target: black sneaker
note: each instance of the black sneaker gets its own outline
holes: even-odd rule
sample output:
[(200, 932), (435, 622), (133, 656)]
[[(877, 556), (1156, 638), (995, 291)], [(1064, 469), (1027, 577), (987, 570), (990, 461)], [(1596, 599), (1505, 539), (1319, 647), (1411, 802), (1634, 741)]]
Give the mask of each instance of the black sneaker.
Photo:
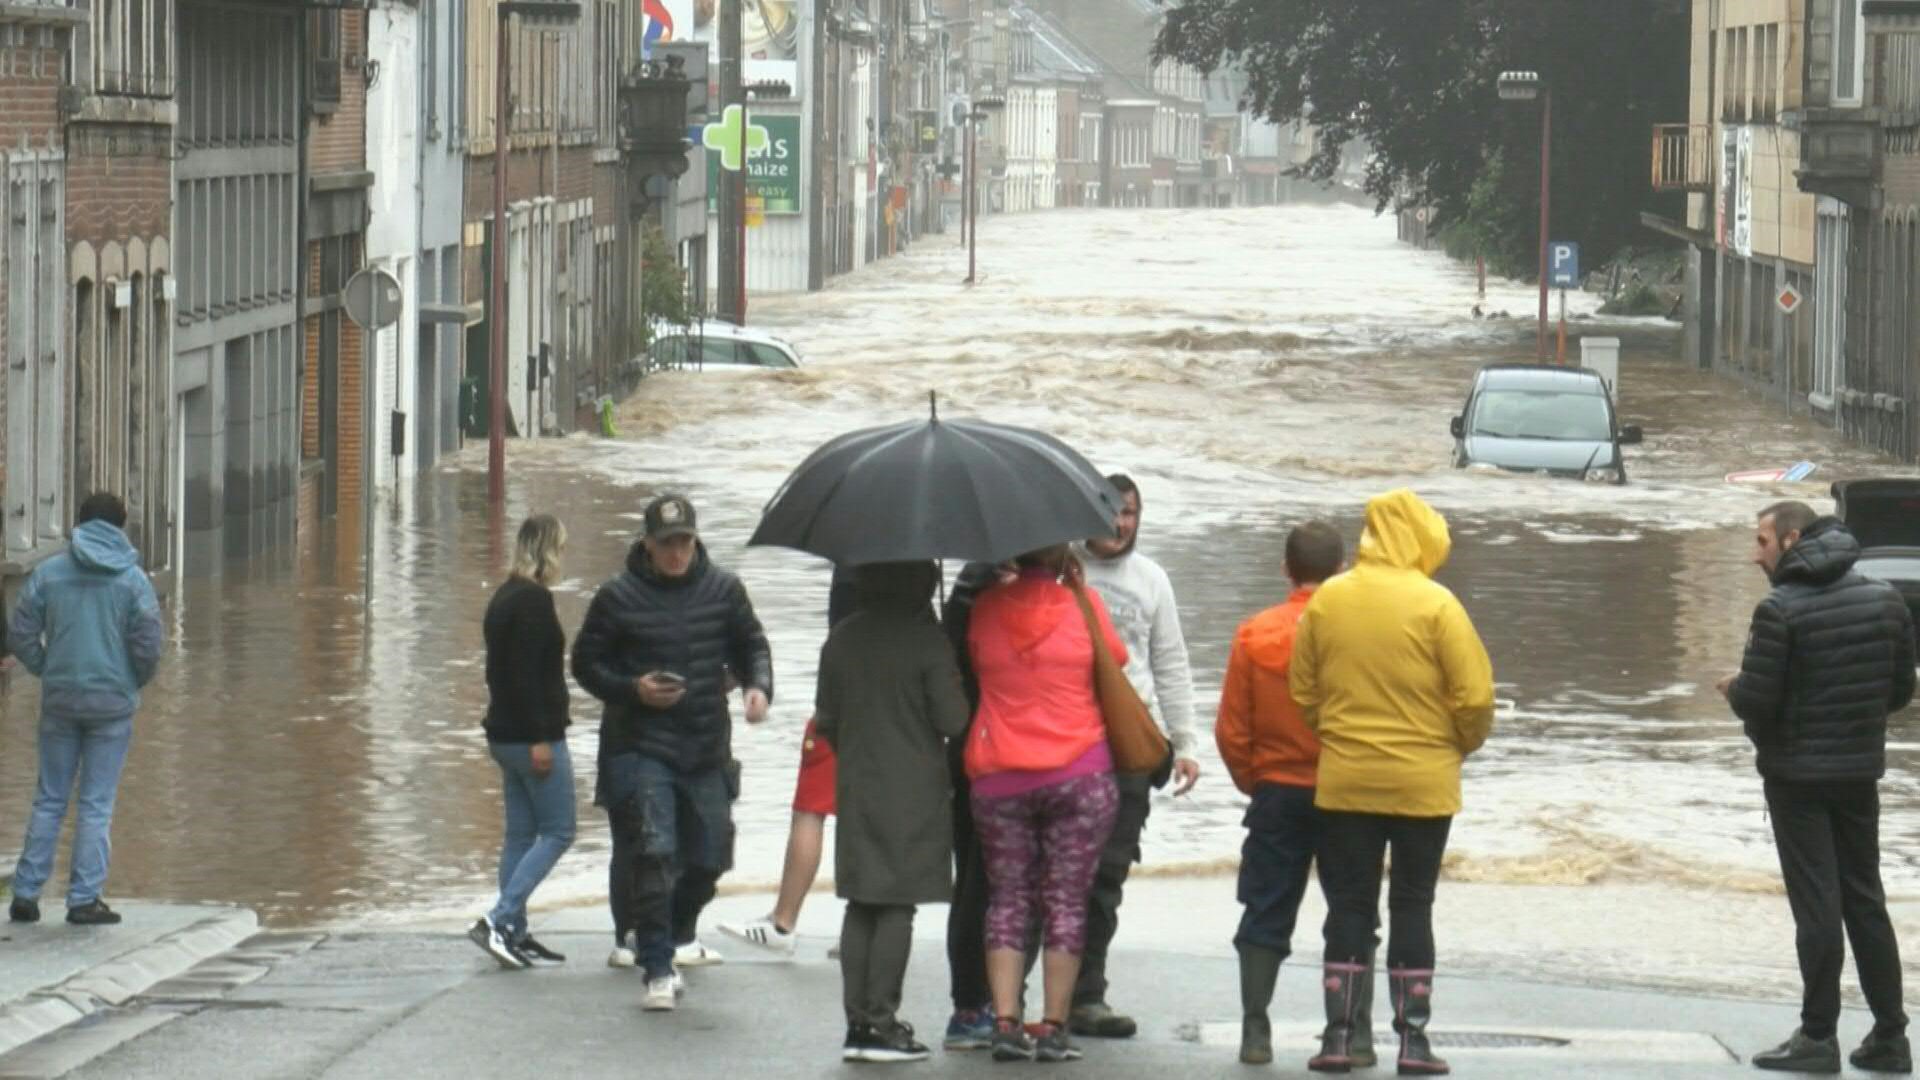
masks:
[(531, 966), (531, 961), (514, 949), (486, 916), (482, 916), (468, 931), (467, 937), (497, 962), (503, 969), (520, 970)]
[(843, 1060), (873, 1063), (908, 1063), (928, 1060), (931, 1055), (930, 1049), (916, 1040), (912, 1025), (896, 1021), (884, 1027), (863, 1024), (850, 1027), (846, 1046), (843, 1052)]
[(992, 1044), (992, 1055), (996, 1062), (1034, 1061), (1036, 1051), (1035, 1042), (1018, 1019), (1001, 1018), (996, 1020)]
[(862, 1056), (872, 1035), (870, 1025), (855, 1023), (848, 1026), (847, 1033), (843, 1046), (842, 1060), (849, 1062), (864, 1060)]
[(1751, 1064), (1761, 1070), (1830, 1074), (1841, 1072), (1839, 1049), (1837, 1039), (1831, 1035), (1823, 1039), (1816, 1039), (1805, 1034), (1803, 1030), (1796, 1030), (1786, 1042), (1768, 1051), (1752, 1055)]
[(1870, 1034), (1857, 1049), (1850, 1054), (1849, 1061), (1855, 1068), (1873, 1072), (1906, 1074), (1912, 1072), (1912, 1060), (1909, 1039), (1903, 1034), (1882, 1034), (1876, 1031)]
[(529, 934), (512, 944), (512, 948), (523, 956), (531, 960), (555, 964), (565, 964), (566, 957), (543, 945)]
[(1064, 1025), (1052, 1023), (1041, 1024), (1040, 1032), (1034, 1042), (1036, 1060), (1051, 1063), (1066, 1062), (1082, 1060), (1083, 1052), (1070, 1041), (1068, 1030)]
[(112, 911), (103, 900), (96, 899), (90, 903), (76, 907), (69, 907), (66, 916), (66, 922), (76, 925), (110, 925), (119, 924), (122, 920), (121, 914)]
[(17, 923), (36, 923), (42, 917), (37, 899), (17, 897), (12, 898), (9, 910), (10, 921)]

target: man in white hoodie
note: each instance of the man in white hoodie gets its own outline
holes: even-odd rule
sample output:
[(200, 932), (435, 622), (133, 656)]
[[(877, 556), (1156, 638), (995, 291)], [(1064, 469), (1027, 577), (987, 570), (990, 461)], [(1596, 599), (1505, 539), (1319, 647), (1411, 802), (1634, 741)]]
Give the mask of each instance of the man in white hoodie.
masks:
[[(1088, 541), (1081, 552), (1088, 582), (1099, 592), (1129, 653), (1126, 675), (1167, 732), (1173, 749), (1174, 796), (1187, 795), (1200, 777), (1196, 756), (1199, 738), (1192, 707), (1192, 675), (1174, 592), (1166, 572), (1152, 559), (1135, 551), (1142, 506), (1138, 485), (1124, 473), (1107, 477), (1126, 499), (1116, 523), (1117, 537)], [(1088, 938), (1069, 1023), (1071, 1032), (1087, 1037), (1126, 1038), (1136, 1034), (1136, 1020), (1111, 1009), (1107, 1003), (1106, 958), (1117, 927), (1123, 887), (1133, 864), (1141, 860), (1140, 839), (1150, 811), (1150, 780), (1139, 776), (1116, 776), (1122, 800), (1114, 831), (1102, 856), (1094, 889), (1089, 901)]]

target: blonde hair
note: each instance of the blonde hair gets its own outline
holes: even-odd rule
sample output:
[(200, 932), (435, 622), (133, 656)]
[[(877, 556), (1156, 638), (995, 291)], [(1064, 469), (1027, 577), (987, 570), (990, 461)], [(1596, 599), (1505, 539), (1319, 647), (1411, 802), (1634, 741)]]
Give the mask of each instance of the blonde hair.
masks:
[(544, 586), (551, 586), (560, 576), (560, 554), (566, 542), (566, 529), (556, 517), (546, 514), (539, 514), (528, 517), (519, 529), (511, 574), (536, 582)]

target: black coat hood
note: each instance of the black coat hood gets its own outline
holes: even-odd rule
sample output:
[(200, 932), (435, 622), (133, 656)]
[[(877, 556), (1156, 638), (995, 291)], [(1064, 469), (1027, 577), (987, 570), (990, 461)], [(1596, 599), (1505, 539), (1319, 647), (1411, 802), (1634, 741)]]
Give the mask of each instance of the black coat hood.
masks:
[(1792, 547), (1782, 554), (1772, 579), (1775, 585), (1794, 583), (1823, 586), (1837, 581), (1850, 571), (1861, 556), (1862, 549), (1849, 528), (1836, 517), (1826, 516), (1817, 519), (1806, 528)]

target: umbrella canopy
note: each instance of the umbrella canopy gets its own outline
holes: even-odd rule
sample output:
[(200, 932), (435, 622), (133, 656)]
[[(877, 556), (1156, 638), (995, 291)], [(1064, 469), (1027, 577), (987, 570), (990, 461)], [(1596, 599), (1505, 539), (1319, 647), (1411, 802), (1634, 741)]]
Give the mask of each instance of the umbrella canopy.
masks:
[(750, 544), (787, 547), (815, 554), (842, 565), (927, 559), (1000, 561), (1053, 544), (1115, 534), (1114, 521), (1124, 501), (1086, 459), (1058, 439), (1040, 432), (980, 421), (938, 419), (937, 414), (929, 420), (855, 431), (824, 444), (799, 466), (770, 501)]

